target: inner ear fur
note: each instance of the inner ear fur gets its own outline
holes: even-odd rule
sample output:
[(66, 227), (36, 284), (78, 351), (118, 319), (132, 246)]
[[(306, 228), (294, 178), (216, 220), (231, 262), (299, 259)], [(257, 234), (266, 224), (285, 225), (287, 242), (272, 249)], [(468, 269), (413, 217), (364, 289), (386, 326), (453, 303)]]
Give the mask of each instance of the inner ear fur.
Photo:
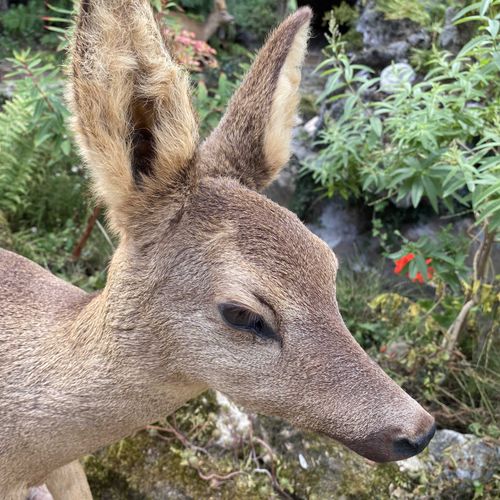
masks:
[(191, 105), (188, 76), (172, 59), (165, 48), (148, 0), (82, 0), (72, 42), (68, 94), (70, 107), (73, 113), (73, 126), (78, 143), (92, 176), (97, 196), (107, 205), (112, 227), (122, 234), (126, 231), (134, 217), (141, 217), (141, 208), (148, 206), (152, 197), (160, 193), (175, 192), (187, 178), (198, 143), (198, 124)]
[(287, 18), (269, 37), (265, 45), (259, 52), (252, 66), (240, 87), (231, 100), (227, 110), (219, 125), (202, 145), (200, 158), (206, 174), (214, 176), (233, 176), (249, 187), (258, 190), (262, 189), (272, 181), (289, 159), (291, 138), (299, 97), (300, 72), (306, 50), (312, 12), (310, 8), (303, 7)]

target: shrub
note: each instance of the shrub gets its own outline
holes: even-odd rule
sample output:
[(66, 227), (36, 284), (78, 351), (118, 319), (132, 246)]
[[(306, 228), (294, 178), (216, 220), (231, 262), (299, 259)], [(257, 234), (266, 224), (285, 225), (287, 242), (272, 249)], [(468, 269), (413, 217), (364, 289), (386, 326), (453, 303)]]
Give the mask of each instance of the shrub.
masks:
[[(317, 159), (306, 167), (330, 195), (338, 193), (345, 197), (361, 198), (368, 203), (379, 207), (388, 199), (398, 203), (408, 201), (416, 208), (428, 202), (437, 213), (454, 213), (458, 210), (470, 212), (489, 238), (495, 239), (500, 229), (500, 167), (498, 151), (500, 140), (500, 89), (497, 83), (499, 65), (497, 55), (499, 15), (488, 14), (488, 1), (467, 6), (457, 16), (457, 22), (481, 22), (481, 32), (462, 49), (456, 57), (435, 48), (429, 70), (420, 83), (402, 83), (390, 96), (375, 92), (378, 78), (372, 78), (368, 68), (351, 64), (335, 27), (330, 40), (328, 58), (320, 65), (328, 79), (324, 92), (320, 98), (332, 103), (343, 100), (339, 118), (330, 118), (318, 142), (321, 149)], [(423, 271), (425, 259), (421, 254), (415, 261)], [(440, 259), (435, 259), (436, 270), (439, 277)], [(497, 0), (491, 4), (490, 11), (500, 4)], [(418, 270), (412, 264), (412, 279)], [(412, 251), (405, 247), (402, 254)], [(373, 100), (365, 99), (369, 93)]]
[[(422, 81), (414, 85), (404, 83), (391, 95), (376, 95), (380, 101), (366, 101), (365, 97), (368, 92), (373, 93), (378, 80), (370, 76), (370, 69), (351, 64), (335, 29), (330, 40), (328, 57), (321, 65), (329, 79), (321, 98), (331, 102), (344, 99), (343, 108), (338, 119), (330, 119), (318, 143), (322, 148), (318, 159), (307, 167), (331, 195), (338, 192), (346, 197), (354, 195), (372, 202), (382, 197), (393, 198), (398, 202), (408, 198), (416, 208), (425, 198), (437, 212), (443, 211), (454, 212), (456, 204), (474, 211), (479, 223), (488, 219), (491, 229), (500, 229), (500, 167), (498, 160), (500, 91), (497, 84), (498, 62), (495, 54), (498, 41), (498, 19), (484, 16), (473, 16), (482, 20), (482, 34), (472, 39), (454, 59), (445, 52), (435, 49), (429, 70)], [(472, 19), (463, 17), (464, 10), (457, 18), (462, 22)]]
[[(63, 101), (63, 82), (61, 73), (57, 65), (49, 58), (40, 54), (33, 54), (28, 50), (14, 53), (14, 57), (8, 60), (15, 67), (10, 77), (15, 79), (15, 96), (6, 102), (0, 114), (0, 209), (12, 220), (21, 218), (34, 225), (42, 224), (51, 226), (72, 215), (55, 209), (54, 204), (58, 204), (58, 208), (66, 206), (72, 211), (77, 207), (82, 187), (81, 177), (75, 169), (78, 159), (72, 148), (66, 127), (66, 120), (68, 113)], [(46, 197), (42, 191), (50, 184), (53, 188), (55, 183), (59, 184), (58, 195), (68, 197), (61, 202), (51, 188), (46, 189)], [(34, 195), (35, 190), (39, 196)]]

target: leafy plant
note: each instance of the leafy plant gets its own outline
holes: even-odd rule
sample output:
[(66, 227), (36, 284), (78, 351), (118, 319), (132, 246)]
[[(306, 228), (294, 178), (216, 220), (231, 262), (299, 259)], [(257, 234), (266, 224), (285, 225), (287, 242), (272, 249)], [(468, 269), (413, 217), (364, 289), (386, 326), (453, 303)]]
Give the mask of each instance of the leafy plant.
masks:
[(236, 24), (240, 26), (245, 31), (250, 33), (258, 39), (262, 41), (273, 26), (277, 24), (279, 20), (276, 5), (266, 0), (255, 0), (251, 2), (243, 2), (236, 0), (227, 0), (227, 4), (229, 12), (234, 15)]
[[(368, 91), (372, 91), (377, 80), (370, 77), (367, 68), (351, 64), (335, 29), (330, 40), (328, 57), (320, 67), (329, 78), (324, 93), (319, 97), (330, 102), (345, 99), (339, 118), (329, 120), (319, 142), (323, 148), (317, 161), (308, 166), (317, 180), (332, 194), (337, 191), (344, 195), (364, 196), (370, 202), (380, 195), (400, 201), (408, 198), (416, 208), (424, 198), (438, 212), (444, 208), (452, 213), (456, 203), (472, 209), (477, 216), (478, 224), (488, 219), (491, 227), (500, 228), (500, 208), (499, 197), (500, 167), (498, 162), (500, 93), (496, 81), (499, 65), (497, 59), (498, 19), (484, 16), (473, 16), (474, 20), (482, 19), (482, 34), (472, 39), (454, 59), (445, 52), (435, 49), (429, 70), (423, 81), (414, 85), (407, 83), (378, 102), (367, 102), (365, 98)], [(467, 21), (473, 18), (463, 18), (463, 11), (456, 19)]]
[(35, 215), (31, 222), (52, 219), (50, 207), (38, 204), (35, 198), (31, 196), (31, 190), (54, 176), (58, 177), (64, 174), (71, 175), (71, 168), (78, 162), (65, 127), (68, 113), (62, 99), (63, 91), (63, 82), (59, 68), (49, 59), (40, 54), (32, 54), (30, 50), (14, 52), (14, 57), (9, 59), (15, 70), (8, 76), (15, 79), (16, 90), (13, 99), (6, 102), (0, 114), (0, 209), (13, 216), (25, 215), (33, 202), (37, 205), (30, 214)]
[(199, 80), (195, 94), (195, 103), (200, 117), (201, 133), (202, 137), (206, 137), (215, 127), (218, 123), (236, 86), (234, 82), (230, 81), (225, 73), (221, 72), (218, 78), (217, 86), (212, 88), (208, 87), (203, 78)]
[(39, 36), (43, 26), (42, 20), (42, 16), (45, 11), (43, 3), (35, 0), (30, 0), (28, 3), (15, 5), (0, 14), (0, 25), (5, 35), (12, 38), (25, 37), (32, 37)]

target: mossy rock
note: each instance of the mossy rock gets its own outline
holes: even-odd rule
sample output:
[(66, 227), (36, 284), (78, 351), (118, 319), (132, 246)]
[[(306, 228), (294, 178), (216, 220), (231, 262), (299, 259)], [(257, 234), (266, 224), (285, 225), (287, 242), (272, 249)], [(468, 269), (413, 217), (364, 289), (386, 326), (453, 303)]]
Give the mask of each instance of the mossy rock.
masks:
[[(248, 435), (235, 435), (234, 445), (225, 448), (217, 442), (218, 409), (214, 408), (213, 397), (202, 396), (177, 412), (175, 422), (178, 431), (189, 439), (190, 445), (183, 444), (172, 434), (155, 431), (143, 431), (85, 459), (85, 466), (95, 500), (143, 499), (147, 500), (172, 499), (276, 499), (288, 496), (298, 500), (397, 498), (426, 499), (431, 498), (472, 498), (476, 486), (471, 482), (460, 481), (443, 476), (439, 464), (435, 464), (427, 449), (419, 458), (424, 466), (414, 470), (397, 464), (376, 464), (362, 458), (336, 442), (320, 435), (298, 431), (279, 419), (266, 417), (251, 417), (254, 440), (250, 440)], [(496, 479), (484, 485), (484, 492), (497, 491)]]

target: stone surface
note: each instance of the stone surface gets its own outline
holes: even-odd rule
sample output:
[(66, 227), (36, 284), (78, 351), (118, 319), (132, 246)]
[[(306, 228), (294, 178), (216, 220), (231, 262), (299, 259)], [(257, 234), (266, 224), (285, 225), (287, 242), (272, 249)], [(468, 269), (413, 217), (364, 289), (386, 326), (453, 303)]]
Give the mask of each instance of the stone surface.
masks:
[(247, 436), (251, 428), (251, 424), (249, 416), (238, 408), (238, 406), (233, 403), (221, 393), (216, 392), (216, 400), (219, 406), (219, 410), (216, 421), (216, 427), (219, 432), (219, 437), (217, 443), (220, 446), (227, 449), (233, 448), (236, 440), (241, 436)]
[(13, 70), (11, 63), (4, 61), (0, 61), (0, 102), (5, 99), (10, 99), (13, 95), (15, 88), (15, 82), (12, 80), (5, 80), (5, 75), (9, 73)]
[(429, 46), (430, 38), (427, 32), (416, 23), (408, 19), (394, 20), (386, 20), (383, 14), (375, 9), (374, 1), (368, 1), (356, 26), (356, 30), (362, 34), (363, 38), (364, 50), (355, 57), (356, 61), (378, 69), (385, 67), (393, 61), (399, 62), (407, 58), (410, 48), (415, 47), (423, 48)]
[(304, 126), (304, 130), (310, 137), (314, 137), (316, 134), (320, 125), (320, 118), (319, 116), (315, 116), (307, 122)]
[(307, 224), (308, 228), (327, 243), (341, 260), (349, 260), (351, 269), (358, 270), (380, 259), (380, 247), (378, 241), (372, 238), (369, 225), (370, 221), (364, 212), (358, 208), (349, 206), (341, 199), (335, 198), (322, 203), (317, 222)]
[(380, 75), (380, 90), (388, 94), (396, 92), (408, 84), (412, 84), (416, 77), (415, 71), (413, 69), (408, 63), (401, 62), (392, 64), (383, 69)]
[(333, 200), (325, 205), (318, 222), (308, 226), (311, 231), (322, 239), (333, 249), (334, 249), (342, 243), (353, 243), (361, 232), (358, 214), (354, 211), (347, 209), (340, 200)]
[(429, 445), (428, 453), (399, 462), (399, 467), (402, 472), (415, 475), (422, 472), (433, 473), (438, 472), (438, 480), (455, 480), (467, 482), (479, 481), (485, 482), (491, 479), (494, 474), (500, 472), (500, 442), (491, 439), (481, 438), (472, 435), (464, 434), (451, 430), (437, 430), (435, 436)]
[(445, 24), (439, 38), (439, 43), (440, 47), (456, 55), (464, 45), (475, 35), (476, 28), (475, 24), (470, 22), (455, 25), (453, 19), (458, 12), (455, 8), (450, 7), (446, 10), (445, 17)]

